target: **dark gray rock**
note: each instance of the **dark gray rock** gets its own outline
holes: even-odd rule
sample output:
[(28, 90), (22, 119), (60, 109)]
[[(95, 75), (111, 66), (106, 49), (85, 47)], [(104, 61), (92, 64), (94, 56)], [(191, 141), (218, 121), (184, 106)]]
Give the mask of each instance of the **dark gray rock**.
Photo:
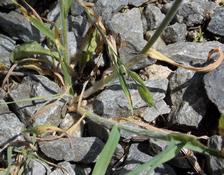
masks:
[(24, 16), (19, 13), (14, 11), (10, 11), (9, 13), (1, 13), (0, 11), (0, 26), (1, 30), (14, 39), (19, 40), (26, 41), (24, 42), (35, 41), (40, 41), (41, 35), (40, 37), (40, 32), (28, 22)]
[[(125, 13), (116, 13), (111, 19), (108, 23), (110, 23), (108, 25), (111, 31), (117, 34), (120, 34), (122, 40), (125, 41), (127, 46), (125, 47), (120, 48), (119, 51), (121, 59), (124, 63), (126, 63), (138, 52), (145, 46), (146, 42), (143, 37), (143, 26), (141, 20), (141, 14), (139, 9), (138, 8), (134, 8), (130, 10), (129, 10)], [(152, 60), (146, 59), (138, 63), (134, 66), (131, 68), (135, 69), (139, 69), (146, 66), (154, 63), (156, 61)]]
[(183, 126), (194, 127), (198, 128), (199, 125), (206, 113), (209, 101), (205, 93), (202, 80), (203, 80), (203, 74), (195, 74), (194, 72), (186, 70), (179, 68), (171, 77), (169, 87), (170, 87), (171, 99), (172, 106), (170, 115), (169, 116), (169, 120), (171, 124), (173, 124)]
[(57, 140), (41, 142), (39, 144), (41, 151), (48, 157), (55, 160), (59, 161), (63, 160), (67, 161), (71, 161), (78, 162), (86, 164), (95, 162), (97, 157), (101, 151), (104, 145), (102, 141), (97, 138), (93, 137), (74, 137), (72, 138), (62, 138)]
[(179, 23), (183, 23), (184, 22), (188, 27), (190, 26), (194, 26), (203, 24), (204, 20), (205, 22), (208, 14), (209, 15), (212, 14), (214, 10), (217, 6), (217, 4), (213, 2), (206, 0), (193, 0), (195, 1), (189, 0), (185, 0), (181, 7), (179, 9), (176, 16), (177, 16), (177, 20)]
[[(223, 175), (224, 173), (224, 159), (215, 157), (213, 156), (208, 156), (207, 163), (208, 170), (211, 175)], [(224, 141), (222, 136), (215, 135), (211, 137), (210, 137), (208, 142), (208, 146), (213, 149), (221, 151), (222, 150), (224, 145)]]
[(10, 55), (11, 51), (15, 48), (15, 43), (16, 45), (15, 41), (4, 35), (0, 34), (0, 63), (2, 63), (8, 67), (10, 67), (11, 63), (10, 62), (10, 57), (11, 59)]
[(215, 70), (206, 74), (204, 78), (204, 82), (206, 91), (209, 98), (218, 108), (220, 112), (220, 113), (224, 113), (224, 90), (223, 88), (224, 84), (223, 80), (224, 76), (224, 64), (223, 64)]
[(154, 5), (150, 4), (148, 4), (144, 12), (144, 14), (146, 18), (147, 22), (148, 30), (153, 30), (157, 28), (160, 24), (164, 18), (165, 17), (164, 13), (163, 15), (159, 8)]
[(219, 35), (223, 37), (224, 37), (224, 21), (223, 23), (224, 15), (224, 9), (223, 7), (219, 7), (215, 9), (214, 13), (211, 18), (211, 20), (208, 25), (207, 30), (213, 33), (214, 34)]
[(222, 48), (224, 51), (224, 45), (216, 41), (212, 41), (210, 42), (197, 43), (191, 42), (179, 42), (172, 44), (167, 45), (167, 47), (161, 49), (160, 51), (165, 55), (171, 58), (175, 61), (180, 63), (189, 65), (190, 64), (194, 65), (198, 64), (202, 64), (206, 62), (208, 58), (208, 54), (210, 50), (218, 47)]
[(75, 169), (75, 166), (73, 166), (68, 162), (64, 161), (66, 162), (62, 162), (57, 165), (61, 168), (56, 168), (55, 170), (50, 173), (50, 175), (76, 175), (76, 173), (74, 169)]
[[(55, 103), (48, 106), (47, 109), (43, 110), (45, 105), (44, 103), (48, 101), (46, 99), (34, 100), (29, 100), (29, 98), (36, 97), (45, 97), (49, 99), (50, 97), (51, 96), (62, 92), (62, 91), (57, 84), (45, 77), (40, 75), (31, 75), (33, 76), (28, 76), (24, 78), (21, 84), (18, 84), (14, 86), (14, 87), (9, 94), (13, 101), (16, 101), (13, 105), (15, 111), (23, 122), (27, 124), (29, 124), (29, 122), (35, 122), (32, 124), (36, 125), (45, 124), (59, 125), (59, 124), (61, 120), (61, 113), (62, 107), (64, 104), (64, 102), (59, 100), (55, 102)], [(41, 116), (40, 114), (33, 118), (34, 120), (35, 121), (30, 121), (31, 118), (36, 111), (41, 110), (42, 108)], [(22, 99), (26, 99), (25, 100), (21, 102)]]
[(39, 161), (41, 160), (36, 160), (32, 159), (28, 162), (27, 169), (25, 171), (27, 172), (24, 174), (29, 175), (45, 175), (50, 173), (51, 172), (50, 168), (46, 163)]
[(175, 24), (168, 26), (164, 31), (162, 36), (163, 40), (167, 43), (165, 44), (169, 44), (181, 41), (185, 41), (186, 39), (185, 37), (187, 33), (187, 29), (185, 24), (183, 24), (175, 23)]
[[(15, 139), (16, 140), (21, 140), (22, 138), (23, 137), (19, 136), (24, 128), (24, 124), (20, 122), (20, 121), (15, 114), (10, 111), (9, 110), (7, 105), (4, 100), (0, 99), (0, 116), (1, 120), (0, 125), (0, 148), (1, 146), (1, 145), (6, 143), (7, 142), (11, 141)], [(18, 136), (20, 137), (17, 137)]]

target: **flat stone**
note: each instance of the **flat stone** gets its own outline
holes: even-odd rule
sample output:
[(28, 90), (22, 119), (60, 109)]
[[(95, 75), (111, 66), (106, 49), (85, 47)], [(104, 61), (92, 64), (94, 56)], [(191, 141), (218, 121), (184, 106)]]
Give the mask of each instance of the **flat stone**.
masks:
[[(45, 124), (49, 124), (58, 126), (61, 120), (61, 113), (62, 107), (65, 103), (62, 101), (57, 101), (53, 104), (48, 106), (44, 111), (44, 104), (46, 101), (46, 99), (34, 100), (29, 100), (29, 98), (36, 97), (42, 97), (51, 98), (49, 97), (58, 93), (61, 93), (62, 91), (56, 83), (41, 75), (31, 75), (33, 76), (29, 76), (25, 77), (21, 83), (14, 86), (15, 87), (11, 90), (9, 94), (12, 99), (12, 100), (16, 102), (13, 104), (13, 108), (20, 118), (24, 123), (29, 124), (31, 118), (35, 112), (42, 109), (41, 116), (40, 114), (35, 117), (34, 118), (33, 124), (36, 125)], [(20, 102), (21, 99), (25, 99), (24, 101)]]
[(197, 73), (199, 74), (195, 74), (194, 72), (186, 70), (180, 68), (171, 76), (170, 81), (170, 85), (169, 83), (171, 98), (171, 104), (172, 102), (171, 112), (169, 116), (169, 122), (176, 125), (183, 126), (193, 127), (198, 128), (199, 125), (205, 115), (207, 110), (207, 106), (209, 101), (206, 95), (205, 96), (205, 91), (203, 87), (203, 74)]
[[(214, 175), (223, 175), (224, 173), (224, 159), (215, 157), (213, 156), (208, 156), (207, 162), (207, 166), (209, 173), (209, 174)], [(222, 150), (224, 145), (223, 142), (224, 144), (223, 138), (222, 136), (214, 135), (213, 136), (209, 138), (208, 142), (208, 146), (213, 149), (221, 151)]]
[(57, 140), (40, 142), (39, 144), (40, 148), (41, 151), (48, 157), (55, 160), (60, 161), (64, 160), (65, 161), (72, 161), (86, 164), (93, 163), (95, 162), (97, 157), (101, 151), (104, 145), (102, 141), (97, 138), (93, 137), (75, 137), (77, 138), (71, 137), (73, 138), (62, 138)]
[[(126, 97), (125, 97), (121, 88), (118, 81), (115, 81), (112, 85), (99, 94), (93, 102), (93, 111), (97, 113), (97, 114), (108, 118), (112, 117), (127, 116), (131, 115), (130, 112), (128, 103)], [(154, 99), (155, 103), (160, 102), (165, 96), (165, 94), (167, 89), (168, 81), (167, 79), (161, 79), (159, 80), (149, 80), (145, 81), (145, 84), (147, 88), (148, 86), (150, 90)], [(129, 85), (133, 103), (134, 113), (136, 112), (139, 115), (138, 109), (143, 107), (147, 107), (147, 105), (141, 98), (139, 94), (136, 86), (134, 82), (132, 81), (127, 81), (128, 85)]]
[(215, 70), (206, 74), (204, 77), (204, 81), (206, 92), (208, 96), (208, 97), (218, 108), (220, 112), (220, 113), (224, 113), (224, 90), (223, 88), (224, 84), (223, 80), (224, 76), (224, 64), (223, 64)]
[(144, 12), (145, 18), (146, 16), (148, 30), (153, 30), (157, 28), (160, 24), (164, 18), (165, 17), (164, 13), (163, 15), (159, 8), (152, 4), (148, 4)]
[(2, 34), (0, 34), (0, 63), (2, 63), (8, 67), (10, 67), (11, 63), (10, 62), (11, 55), (10, 57), (11, 52), (15, 47), (15, 43), (16, 45), (15, 41), (6, 36)]
[(13, 139), (20, 140), (23, 138), (21, 136), (17, 137), (21, 133), (24, 128), (25, 127), (23, 123), (21, 123), (17, 116), (9, 110), (7, 105), (4, 100), (0, 99), (0, 116), (1, 120), (0, 125), (0, 148), (1, 146), (1, 145), (7, 143), (5, 142), (9, 142)]
[(175, 61), (179, 63), (185, 64), (188, 65), (192, 64), (193, 65), (202, 64), (206, 62), (208, 58), (208, 55), (209, 51), (215, 48), (219, 47), (224, 50), (224, 45), (216, 41), (211, 41), (207, 42), (200, 43), (192, 42), (179, 42), (172, 44), (167, 45), (167, 47), (161, 49), (160, 52), (169, 57)]
[(224, 37), (224, 25), (223, 21), (224, 17), (224, 9), (223, 7), (219, 7), (215, 9), (214, 13), (211, 18), (211, 20), (208, 25), (207, 30), (216, 35), (220, 35), (220, 36)]
[[(121, 39), (126, 42), (127, 46), (119, 48), (120, 57), (124, 64), (125, 63), (129, 62), (129, 60), (135, 56), (135, 53), (140, 51), (145, 45), (147, 42), (144, 40), (143, 35), (143, 26), (141, 20), (141, 14), (139, 9), (138, 8), (134, 8), (130, 10), (129, 10), (125, 13), (118, 13), (114, 14), (110, 21), (108, 25), (111, 31), (117, 34), (120, 34)], [(131, 68), (135, 69), (139, 69), (146, 66), (154, 63), (156, 61), (145, 58), (143, 61), (141, 61)]]
[(39, 31), (29, 23), (25, 17), (19, 13), (14, 11), (10, 11), (9, 13), (1, 13), (0, 11), (0, 26), (1, 30), (7, 34), (9, 36), (16, 40), (21, 40), (26, 42), (33, 41), (40, 41), (41, 36)]
[(134, 7), (138, 7), (142, 5), (148, 1), (146, 0), (128, 0), (128, 4), (131, 5), (136, 6)]
[(1, 0), (0, 3), (0, 7), (7, 8), (7, 9), (11, 9), (15, 8), (15, 4), (11, 1), (13, 0)]

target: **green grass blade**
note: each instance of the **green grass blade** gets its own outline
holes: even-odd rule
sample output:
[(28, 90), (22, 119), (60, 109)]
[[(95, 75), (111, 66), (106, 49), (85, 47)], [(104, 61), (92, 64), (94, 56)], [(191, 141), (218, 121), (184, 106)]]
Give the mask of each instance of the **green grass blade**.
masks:
[(60, 60), (59, 54), (56, 52), (51, 52), (50, 50), (43, 47), (38, 43), (37, 42), (33, 42), (31, 43), (26, 43), (15, 48), (13, 52), (12, 51), (12, 55), (13, 61), (17, 61), (23, 59), (21, 58), (26, 58), (32, 56), (36, 54), (43, 55), (47, 55), (57, 59), (58, 60)]
[(173, 141), (171, 141), (171, 142), (164, 151), (163, 151), (154, 157), (153, 158), (153, 159), (144, 164), (139, 166), (133, 171), (127, 174), (130, 175), (139, 175), (141, 172), (149, 170), (151, 171), (162, 164), (170, 160), (176, 156), (176, 154), (180, 152), (180, 151), (184, 146), (184, 144), (178, 144), (178, 145)]
[(138, 83), (137, 88), (139, 93), (142, 99), (150, 106), (154, 106), (155, 104), (154, 100), (151, 93), (148, 88), (144, 85), (139, 85)]
[(119, 71), (118, 74), (120, 84), (125, 96), (127, 97), (128, 101), (129, 107), (133, 115), (133, 105), (131, 96), (130, 92), (128, 88), (128, 86), (122, 73)]
[(92, 175), (104, 175), (106, 172), (108, 166), (113, 155), (120, 138), (120, 134), (117, 126), (113, 126), (112, 130), (107, 141), (107, 142), (104, 147), (102, 151), (99, 156), (99, 159), (97, 161), (93, 171)]

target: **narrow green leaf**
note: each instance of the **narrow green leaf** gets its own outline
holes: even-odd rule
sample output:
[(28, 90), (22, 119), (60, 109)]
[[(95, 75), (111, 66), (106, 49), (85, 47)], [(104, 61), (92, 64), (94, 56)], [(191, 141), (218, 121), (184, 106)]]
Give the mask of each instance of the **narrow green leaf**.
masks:
[(24, 16), (29, 19), (33, 26), (34, 26), (42, 33), (52, 41), (55, 43), (56, 43), (55, 38), (54, 32), (51, 30), (50, 30), (48, 26), (39, 19), (34, 16), (30, 15), (32, 16)]
[(155, 105), (154, 100), (152, 96), (150, 91), (149, 90), (144, 84), (142, 85), (138, 84), (137, 87), (138, 85), (137, 89), (138, 87), (138, 91), (142, 99), (150, 106), (154, 106)]
[(131, 78), (140, 84), (144, 86), (144, 81), (142, 79), (136, 72), (132, 71), (129, 70), (128, 73)]
[(51, 52), (50, 50), (43, 47), (38, 43), (37, 42), (34, 42), (30, 43), (26, 43), (15, 48), (13, 52), (12, 51), (12, 55), (13, 61), (17, 61), (23, 58), (25, 58), (35, 55), (35, 54), (46, 55), (50, 56), (57, 59), (58, 60), (60, 60), (59, 54), (56, 52)]
[(119, 71), (118, 75), (120, 84), (124, 93), (128, 100), (129, 107), (132, 113), (133, 113), (133, 105), (131, 96), (130, 92), (128, 88), (128, 86), (122, 73)]
[(154, 157), (153, 158), (153, 159), (144, 164), (139, 166), (133, 171), (127, 174), (130, 175), (139, 175), (141, 172), (146, 171), (151, 171), (162, 164), (170, 160), (176, 156), (176, 154), (180, 152), (180, 151), (184, 146), (184, 144), (180, 144), (176, 145), (174, 141), (171, 141), (171, 142), (164, 151), (163, 151)]
[(117, 125), (113, 126), (112, 130), (107, 141), (107, 142), (104, 147), (101, 153), (100, 154), (95, 166), (93, 170), (93, 171), (92, 175), (104, 175), (106, 172), (107, 168), (114, 153), (117, 145), (119, 141), (120, 137), (120, 135)]

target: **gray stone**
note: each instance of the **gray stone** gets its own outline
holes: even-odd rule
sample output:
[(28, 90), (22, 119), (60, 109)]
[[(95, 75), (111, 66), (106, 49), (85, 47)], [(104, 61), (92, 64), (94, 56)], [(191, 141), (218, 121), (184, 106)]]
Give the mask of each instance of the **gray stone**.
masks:
[[(209, 174), (214, 175), (223, 175), (224, 173), (224, 159), (215, 157), (213, 156), (208, 156), (207, 162), (207, 166), (208, 168)], [(224, 144), (223, 137), (221, 136), (215, 135), (211, 137), (210, 137), (208, 141), (208, 145), (209, 147), (214, 149), (217, 150), (222, 151), (224, 145), (223, 142)]]
[(96, 15), (102, 16), (103, 20), (107, 23), (107, 21), (111, 18), (112, 14), (117, 12), (122, 9), (122, 7), (126, 6), (127, 4), (128, 6), (128, 0), (112, 0), (114, 1), (106, 0), (97, 0), (97, 2), (95, 4), (94, 11), (98, 14)]
[(204, 82), (206, 91), (209, 98), (218, 108), (220, 112), (220, 113), (224, 113), (224, 90), (223, 88), (224, 84), (223, 80), (224, 76), (224, 64), (223, 64), (215, 70), (206, 74), (204, 78)]
[(128, 4), (131, 5), (138, 7), (145, 3), (146, 2), (148, 1), (146, 0), (128, 0)]
[(13, 0), (1, 0), (0, 3), (0, 7), (3, 7), (8, 9), (15, 8), (15, 4), (11, 1)]
[(51, 171), (50, 175), (76, 175), (76, 172), (74, 170), (75, 167), (70, 164), (71, 163), (64, 161), (66, 162), (62, 162), (57, 165), (61, 168), (56, 168), (52, 173)]
[(164, 13), (163, 15), (159, 8), (154, 5), (150, 4), (148, 4), (144, 12), (144, 14), (146, 18), (147, 22), (148, 30), (153, 30), (157, 28), (160, 24), (164, 18), (165, 17)]
[(209, 100), (205, 94), (205, 89), (204, 91), (202, 80), (204, 75), (200, 74), (195, 74), (194, 72), (186, 70), (179, 68), (171, 77), (169, 87), (170, 85), (171, 101), (172, 105), (171, 112), (169, 116), (169, 122), (172, 124), (183, 126), (194, 127), (198, 128), (199, 125), (206, 113)]
[(10, 111), (9, 110), (7, 105), (4, 100), (0, 99), (0, 116), (1, 120), (0, 125), (0, 148), (1, 146), (1, 145), (7, 143), (5, 142), (9, 142), (13, 140), (21, 140), (22, 138), (23, 137), (19, 136), (24, 128), (25, 127), (23, 123), (20, 122), (20, 121), (15, 114)]
[(35, 41), (40, 41), (41, 36), (39, 31), (29, 23), (25, 17), (19, 13), (14, 11), (12, 11), (8, 13), (1, 13), (0, 11), (0, 26), (1, 30), (14, 39), (19, 40), (26, 41), (24, 42)]
[(42, 162), (39, 160), (37, 160), (31, 159), (28, 163), (27, 169), (25, 171), (27, 172), (24, 174), (29, 175), (45, 175), (50, 173), (51, 172), (50, 168), (46, 163)]
[(187, 33), (187, 29), (185, 24), (183, 24), (175, 23), (175, 24), (168, 26), (164, 31), (162, 37), (163, 39), (166, 43), (167, 44), (173, 43), (181, 41), (185, 41), (186, 39), (185, 37)]
[(47, 18), (49, 21), (54, 21), (58, 18), (56, 17), (59, 17), (60, 13), (60, 5), (61, 4), (57, 3), (56, 4), (52, 10), (48, 13)]
[[(93, 103), (93, 110), (98, 114), (104, 117), (111, 118), (109, 117), (123, 116), (127, 116), (131, 115), (130, 112), (128, 103), (122, 91), (118, 81), (115, 81), (114, 83), (102, 92), (97, 96)], [(159, 80), (149, 80), (145, 81), (145, 85), (151, 90), (153, 98), (156, 103), (161, 101), (165, 97), (166, 89), (167, 91), (168, 80), (166, 79), (161, 79)], [(132, 81), (127, 81), (128, 84), (130, 88), (130, 92), (132, 97), (134, 111), (138, 116), (139, 114), (138, 108), (139, 109), (140, 109), (144, 107), (147, 107), (147, 105), (141, 98), (139, 94), (136, 86), (134, 82)]]
[[(49, 97), (58, 93), (61, 93), (62, 91), (56, 83), (41, 75), (31, 75), (33, 76), (28, 76), (23, 79), (22, 83), (15, 85), (13, 89), (11, 90), (9, 94), (13, 101), (16, 101), (13, 105), (15, 111), (23, 122), (27, 124), (31, 124), (29, 122), (35, 122), (32, 124), (36, 125), (45, 124), (59, 125), (60, 122), (62, 106), (64, 105), (64, 102), (59, 100), (60, 101), (53, 102), (48, 106), (44, 108), (46, 104), (44, 103), (48, 101), (46, 99), (34, 100), (29, 100), (29, 98), (36, 97), (44, 97), (48, 99), (52, 97)], [(39, 115), (33, 116), (34, 113), (38, 111), (38, 110), (42, 110)], [(21, 102), (22, 99), (26, 99), (25, 100)], [(31, 118), (35, 120), (31, 121)]]
[[(134, 8), (130, 10), (129, 10), (125, 13), (116, 13), (110, 20), (108, 25), (111, 31), (117, 34), (120, 34), (121, 39), (126, 42), (127, 47), (121, 47), (119, 50), (121, 60), (125, 63), (129, 62), (130, 59), (145, 46), (146, 42), (143, 37), (143, 26), (141, 20), (141, 14), (139, 9), (138, 8)], [(134, 69), (139, 69), (146, 66), (154, 63), (155, 61), (154, 60), (150, 60), (146, 58), (142, 61), (141, 61), (132, 67)]]
[(69, 54), (70, 58), (74, 57), (77, 52), (77, 42), (75, 34), (72, 32), (68, 32), (68, 40)]
[(209, 42), (198, 43), (190, 42), (179, 42), (172, 44), (170, 44), (166, 47), (161, 49), (160, 51), (165, 55), (171, 58), (175, 61), (179, 63), (190, 65), (189, 64), (197, 65), (195, 64), (202, 64), (206, 62), (208, 58), (208, 55), (209, 51), (215, 48), (219, 47), (224, 50), (224, 45), (216, 41), (213, 41)]
[(11, 63), (10, 62), (10, 57), (11, 59), (10, 55), (11, 51), (15, 48), (15, 43), (16, 45), (15, 41), (4, 35), (0, 34), (0, 63), (2, 63), (8, 67), (10, 67)]
[(188, 27), (191, 26), (201, 25), (206, 20), (207, 16), (208, 15), (212, 14), (214, 10), (217, 5), (216, 3), (208, 1), (209, 0), (193, 0), (195, 1), (190, 0), (186, 0), (179, 9), (176, 16), (179, 23), (183, 23), (184, 22)]
[(66, 161), (71, 161), (78, 162), (86, 164), (95, 162), (97, 157), (101, 151), (104, 145), (102, 141), (97, 138), (93, 137), (73, 137), (69, 138), (62, 138), (57, 140), (40, 142), (39, 144), (40, 148), (41, 151), (48, 157), (55, 160), (59, 161), (63, 160)]
[(219, 7), (215, 9), (214, 13), (211, 18), (211, 20), (208, 25), (207, 30), (214, 34), (219, 35), (223, 37), (224, 37), (224, 23), (223, 18), (224, 20), (224, 9), (223, 7)]

